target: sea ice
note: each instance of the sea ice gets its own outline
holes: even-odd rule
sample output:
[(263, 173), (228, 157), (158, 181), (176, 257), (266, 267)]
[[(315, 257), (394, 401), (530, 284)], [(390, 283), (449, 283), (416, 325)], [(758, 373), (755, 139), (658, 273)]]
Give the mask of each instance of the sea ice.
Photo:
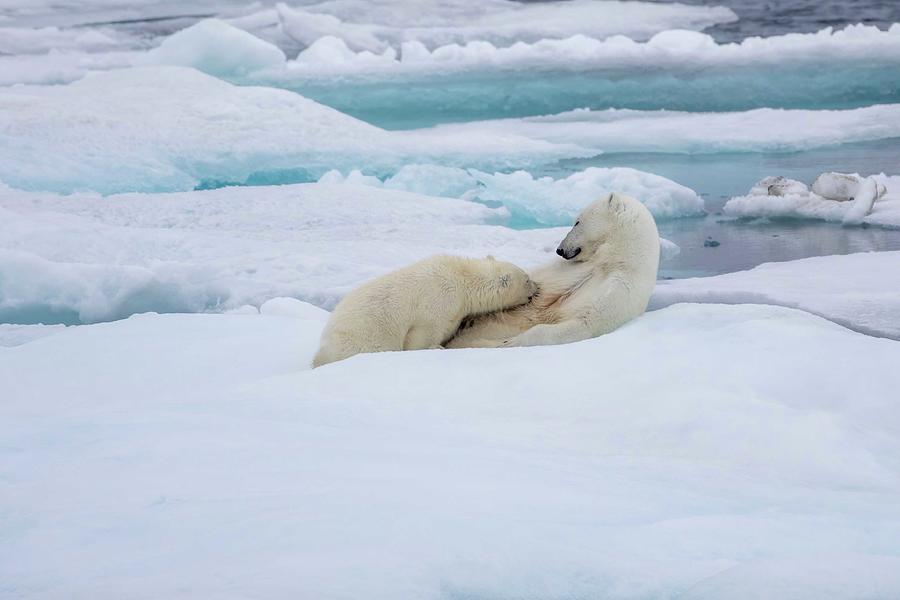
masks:
[(549, 259), (566, 230), (517, 231), (490, 224), (505, 219), (509, 213), (475, 203), (357, 185), (302, 184), (290, 186), (236, 188), (169, 194), (132, 194), (104, 197), (89, 193), (65, 196), (0, 189), (0, 282), (0, 321), (26, 323), (81, 323), (121, 318), (136, 312), (188, 312), (228, 310), (282, 296), (299, 297), (330, 309), (345, 292), (363, 281), (432, 254), (445, 253), (478, 256), (492, 254), (529, 268)]
[(679, 153), (766, 152), (800, 151), (835, 144), (900, 137), (900, 103), (845, 110), (792, 110), (763, 108), (740, 112), (710, 113), (696, 113), (669, 111), (639, 111), (624, 109), (611, 109), (599, 111), (575, 110), (555, 115), (440, 125), (430, 130), (459, 134), (466, 132), (472, 135), (512, 134), (553, 143), (600, 149), (604, 152), (656, 152)]
[(815, 257), (779, 263), (767, 263), (749, 270), (710, 277), (658, 281), (650, 306), (655, 309), (682, 302), (741, 304), (746, 303), (771, 304), (802, 309), (863, 333), (900, 339), (900, 264), (900, 251)]
[(448, 196), (490, 203), (500, 203), (510, 212), (515, 222), (525, 222), (531, 225), (566, 226), (587, 204), (612, 191), (625, 193), (641, 200), (657, 219), (705, 215), (703, 200), (692, 190), (663, 177), (625, 167), (607, 168), (590, 167), (561, 179), (546, 177), (536, 178), (526, 171), (488, 174), (474, 169), (468, 170), (430, 165), (407, 165), (383, 182), (377, 178), (354, 171), (344, 177), (337, 171), (327, 172), (319, 182), (343, 182), (357, 183), (392, 189), (399, 189), (438, 196)]
[[(420, 104), (411, 103), (407, 92), (411, 85), (421, 90), (416, 101), (429, 103), (436, 121), (552, 113), (577, 107), (679, 108), (686, 110), (741, 110), (758, 107), (847, 108), (861, 105), (896, 102), (897, 96), (891, 85), (900, 71), (900, 25), (886, 31), (870, 26), (849, 26), (843, 30), (748, 39), (738, 44), (716, 44), (710, 36), (693, 31), (675, 30), (661, 32), (645, 43), (621, 36), (600, 40), (581, 35), (499, 47), (483, 39), (429, 49), (420, 41), (407, 41), (395, 47), (368, 37), (350, 46), (346, 39), (357, 25), (343, 24), (343, 33), (326, 34), (338, 25), (323, 29), (299, 18), (296, 22), (316, 31), (295, 36), (307, 40), (295, 61), (276, 60), (262, 65), (241, 65), (240, 53), (235, 53), (234, 70), (245, 70), (245, 76), (230, 75), (233, 81), (288, 88), (345, 111), (374, 120), (395, 108), (398, 114), (423, 112)], [(214, 33), (200, 24), (179, 33), (179, 52), (149, 57), (152, 61), (201, 68), (222, 44)], [(223, 37), (234, 38), (223, 23), (219, 22)], [(793, 84), (773, 86), (772, 80), (790, 80)], [(536, 68), (542, 70), (542, 78), (529, 77)], [(335, 17), (308, 13), (313, 20)], [(460, 106), (475, 102), (481, 114), (475, 114), (475, 107)], [(517, 91), (512, 99), (509, 95), (511, 85)], [(440, 95), (431, 90), (440, 83)]]
[[(330, 169), (365, 168), (387, 174), (406, 164), (418, 162), (497, 169), (522, 167), (570, 156), (593, 156), (595, 150), (492, 132), (485, 135), (434, 131), (388, 132), (285, 90), (235, 86), (192, 69), (179, 67), (145, 67), (100, 73), (66, 86), (21, 86), (0, 90), (0, 143), (0, 182), (25, 189), (71, 192), (171, 191), (234, 183), (255, 183), (315, 180)], [(153, 106), (153, 110), (135, 113), (135, 106)]]
[(233, 23), (283, 44), (283, 36), (300, 47), (308, 46), (325, 35), (338, 36), (350, 47), (357, 50), (380, 51), (388, 44), (396, 45), (414, 40), (430, 47), (481, 39), (499, 45), (569, 37), (578, 34), (599, 38), (619, 34), (643, 40), (658, 32), (671, 29), (702, 29), (712, 25), (734, 21), (738, 18), (730, 9), (719, 6), (691, 6), (674, 3), (628, 2), (601, 0), (572, 0), (562, 3), (523, 3), (506, 0), (485, 0), (475, 3), (465, 0), (427, 0), (411, 5), (403, 0), (382, 1), (375, 4), (359, 0), (328, 0), (295, 7), (279, 2), (274, 9), (264, 9), (257, 14), (233, 19)]
[(0, 580), (12, 596), (26, 598), (303, 596), (336, 598), (560, 597), (783, 597), (895, 597), (900, 595), (900, 417), (896, 408), (900, 343), (857, 334), (806, 313), (775, 306), (679, 305), (645, 315), (609, 335), (572, 345), (498, 350), (429, 351), (364, 355), (310, 372), (322, 321), (262, 315), (145, 315), (114, 323), (76, 327), (0, 352), (0, 443), (4, 540), (0, 548)]
[[(723, 211), (726, 215), (744, 218), (782, 218), (823, 220), (851, 225), (872, 225), (895, 229), (900, 228), (900, 176), (875, 175), (864, 178), (854, 174), (852, 185), (839, 185), (840, 179), (817, 180), (818, 186), (814, 183), (813, 192), (796, 189), (782, 196), (772, 195), (758, 185), (751, 189), (749, 195), (732, 198), (725, 204)], [(832, 195), (840, 200), (823, 198), (815, 189)], [(849, 202), (851, 192), (858, 197), (855, 202)], [(866, 187), (870, 188), (868, 194), (861, 193)]]
[[(345, 40), (333, 35), (324, 35), (315, 40), (288, 65), (293, 73), (313, 76), (317, 74), (369, 75), (386, 71), (394, 75), (429, 72), (441, 74), (468, 69), (513, 69), (558, 68), (586, 70), (609, 70), (620, 74), (629, 69), (666, 69), (671, 72), (687, 72), (702, 68), (740, 68), (766, 66), (778, 68), (814, 64), (831, 65), (876, 62), (883, 67), (898, 66), (900, 49), (900, 23), (885, 31), (873, 26), (851, 25), (836, 31), (829, 27), (816, 33), (747, 38), (739, 43), (717, 44), (710, 35), (694, 31), (676, 29), (659, 32), (645, 42), (621, 34), (601, 40), (587, 35), (575, 35), (561, 39), (518, 40), (512, 45), (497, 47), (486, 36), (462, 44), (449, 44), (429, 49), (420, 41), (407, 41), (400, 46), (398, 53), (373, 62), (371, 52), (354, 52)], [(319, 49), (320, 45), (332, 49), (326, 53)]]
[[(498, 225), (510, 218), (508, 210), (461, 200), (346, 183), (320, 183), (283, 186), (236, 187), (205, 191), (159, 194), (134, 193), (104, 197), (94, 194), (55, 195), (0, 188), (0, 282), (0, 321), (23, 323), (79, 323), (112, 320), (140, 312), (219, 312), (261, 305), (262, 313), (285, 314), (293, 311), (291, 300), (270, 300), (279, 297), (295, 297), (331, 309), (345, 292), (366, 280), (433, 254), (447, 253), (468, 256), (494, 255), (529, 269), (557, 257), (553, 253), (568, 228), (519, 231)], [(678, 251), (672, 242), (661, 241), (665, 258)]]

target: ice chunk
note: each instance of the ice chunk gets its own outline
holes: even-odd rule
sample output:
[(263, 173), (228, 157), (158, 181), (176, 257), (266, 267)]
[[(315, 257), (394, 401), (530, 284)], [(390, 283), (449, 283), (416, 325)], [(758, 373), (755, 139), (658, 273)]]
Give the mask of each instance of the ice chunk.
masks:
[(804, 183), (782, 177), (777, 177), (774, 181), (769, 184), (766, 190), (767, 195), (774, 196), (781, 196), (808, 193), (809, 189)]
[(681, 302), (723, 303), (727, 304), (746, 303), (773, 304), (802, 309), (863, 333), (900, 339), (900, 279), (896, 275), (900, 266), (900, 251), (817, 257), (779, 263), (766, 263), (750, 270), (711, 277), (673, 280), (659, 282), (651, 301), (651, 308), (658, 308)]
[(277, 3), (276, 8), (282, 32), (296, 42), (304, 46), (309, 46), (318, 40), (326, 36), (333, 39), (340, 39), (343, 45), (353, 51), (367, 50), (373, 52), (383, 52), (388, 46), (387, 42), (377, 37), (373, 32), (378, 29), (371, 25), (342, 22), (339, 18), (332, 15), (313, 12), (296, 8), (292, 8), (283, 3)]
[[(813, 185), (813, 192), (789, 193), (783, 196), (773, 196), (763, 189), (763, 184), (774, 178), (767, 178), (753, 187), (748, 195), (731, 198), (722, 209), (726, 215), (745, 218), (782, 218), (815, 219), (854, 225), (865, 224), (900, 229), (900, 176), (889, 177), (882, 174), (861, 179), (858, 175), (847, 175), (836, 173), (827, 173), (820, 176)], [(869, 192), (859, 204), (848, 202), (848, 194), (859, 194), (863, 182), (872, 180)], [(823, 198), (816, 190), (832, 195), (835, 199)]]
[(704, 215), (703, 201), (694, 191), (663, 177), (629, 168), (590, 168), (557, 180), (547, 177), (535, 178), (529, 173), (521, 170), (513, 173), (475, 174), (484, 189), (478, 191), (478, 198), (501, 202), (515, 215), (521, 215), (546, 225), (567, 225), (586, 205), (600, 197), (613, 191), (625, 193), (639, 199), (657, 219)]
[(642, 201), (657, 219), (705, 215), (703, 200), (692, 190), (663, 177), (625, 167), (607, 168), (592, 167), (560, 179), (545, 177), (536, 178), (526, 171), (490, 174), (473, 169), (468, 170), (431, 165), (407, 165), (383, 182), (377, 178), (353, 171), (345, 178), (337, 171), (327, 172), (319, 182), (345, 182), (444, 196), (502, 204), (511, 214), (516, 222), (532, 225), (566, 226), (588, 204), (605, 194), (615, 191), (625, 193)]
[(779, 307), (678, 305), (646, 315), (611, 334), (572, 345), (505, 350), (430, 351), (366, 355), (309, 372), (322, 322), (240, 315), (150, 315), (109, 324), (85, 326), (11, 349), (0, 349), (4, 534), (0, 578), (6, 587), (44, 597), (96, 597), (100, 591), (154, 598), (300, 595), (327, 598), (784, 597), (894, 598), (900, 596), (899, 524), (900, 424), (896, 398), (900, 383), (900, 344), (853, 333), (811, 315)]
[(149, 65), (170, 65), (192, 67), (219, 77), (239, 77), (249, 73), (266, 69), (283, 67), (286, 60), (284, 53), (277, 47), (253, 35), (217, 19), (205, 19), (166, 38), (161, 45), (148, 52), (138, 63)]
[[(813, 183), (811, 187), (812, 191), (822, 197), (829, 200), (842, 201), (853, 200), (857, 195), (862, 179), (858, 174), (850, 174), (831, 172), (826, 172), (818, 176)], [(876, 196), (881, 197), (886, 191), (884, 184), (876, 181)]]
[(846, 225), (859, 225), (863, 223), (866, 216), (871, 213), (875, 202), (879, 194), (879, 185), (873, 177), (866, 177), (860, 181), (856, 190), (854, 202), (844, 215), (843, 222)]
[(660, 240), (661, 246), (661, 260), (668, 260), (677, 256), (681, 251), (680, 247), (675, 243), (669, 240), (661, 238)]

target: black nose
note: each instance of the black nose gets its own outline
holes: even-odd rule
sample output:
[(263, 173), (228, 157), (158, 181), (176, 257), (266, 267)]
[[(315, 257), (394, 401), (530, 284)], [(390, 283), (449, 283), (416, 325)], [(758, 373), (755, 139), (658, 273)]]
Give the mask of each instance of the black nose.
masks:
[(561, 247), (556, 249), (556, 254), (562, 257), (564, 256), (564, 252), (562, 248)]

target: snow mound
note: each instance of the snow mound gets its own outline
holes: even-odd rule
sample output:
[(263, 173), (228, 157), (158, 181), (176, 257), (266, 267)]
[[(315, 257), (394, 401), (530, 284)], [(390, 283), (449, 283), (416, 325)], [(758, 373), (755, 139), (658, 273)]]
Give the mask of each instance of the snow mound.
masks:
[(900, 417), (896, 408), (900, 343), (857, 334), (802, 312), (777, 307), (682, 305), (648, 314), (609, 335), (572, 345), (504, 350), (427, 351), (360, 356), (313, 371), (307, 369), (323, 323), (262, 315), (149, 315), (109, 324), (77, 327), (0, 353), (4, 400), (0, 405), (4, 532), (0, 579), (19, 596), (49, 598), (121, 596), (164, 598), (290, 596), (344, 598), (539, 597), (543, 598), (728, 597), (824, 596), (889, 598), (900, 595), (900, 523)]
[[(500, 134), (483, 136), (429, 131), (387, 132), (283, 89), (235, 86), (186, 67), (144, 67), (97, 74), (64, 87), (20, 86), (0, 91), (0, 143), (0, 175), (0, 180), (17, 188), (66, 192), (178, 191), (224, 184), (311, 181), (333, 168), (345, 170), (364, 167), (379, 172), (390, 172), (407, 163), (432, 162), (497, 169), (527, 166), (567, 156), (592, 156), (596, 151)], [(133, 107), (147, 105), (154, 108), (137, 116)]]
[(767, 263), (749, 270), (710, 277), (659, 281), (649, 307), (655, 309), (682, 302), (722, 303), (728, 304), (751, 303), (779, 305), (801, 309), (820, 316), (859, 332), (900, 340), (900, 279), (896, 275), (900, 270), (900, 251), (816, 257), (780, 263)]
[(692, 190), (663, 177), (629, 168), (603, 168), (591, 167), (558, 180), (550, 177), (534, 177), (526, 171), (488, 174), (474, 169), (468, 170), (430, 165), (407, 165), (383, 181), (355, 170), (344, 177), (337, 170), (326, 173), (319, 182), (348, 182), (433, 195), (455, 197), (489, 203), (500, 203), (510, 212), (515, 221), (535, 225), (566, 226), (587, 204), (612, 191), (626, 193), (642, 201), (657, 219), (705, 215), (703, 200)]
[(206, 19), (176, 33), (165, 39), (162, 44), (148, 52), (139, 63), (150, 65), (171, 65), (192, 67), (218, 77), (238, 77), (267, 68), (283, 66), (286, 60), (285, 54), (277, 47), (253, 35), (217, 19)]
[(784, 218), (821, 220), (842, 223), (846, 225), (872, 225), (895, 229), (900, 228), (900, 176), (888, 176), (882, 174), (865, 178), (872, 180), (872, 186), (883, 185), (888, 191), (877, 199), (873, 193), (865, 198), (858, 198), (859, 202), (830, 200), (811, 192), (791, 193), (781, 196), (771, 196), (761, 190), (751, 190), (750, 195), (734, 197), (725, 204), (723, 211), (726, 215), (743, 218)]
[(640, 111), (625, 109), (612, 109), (597, 111), (579, 109), (549, 116), (491, 120), (468, 123), (441, 125), (430, 130), (448, 133), (484, 136), (495, 134), (517, 135), (545, 142), (595, 148), (607, 153), (622, 152), (709, 153), (734, 152), (784, 152), (806, 150), (829, 145), (900, 137), (900, 103), (844, 110), (794, 110), (763, 108), (740, 112), (710, 113), (696, 113), (672, 111)]

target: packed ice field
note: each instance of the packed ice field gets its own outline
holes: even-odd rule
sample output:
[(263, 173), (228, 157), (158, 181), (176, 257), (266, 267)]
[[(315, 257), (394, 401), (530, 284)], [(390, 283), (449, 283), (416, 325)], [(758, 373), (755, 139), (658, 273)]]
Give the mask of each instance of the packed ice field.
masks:
[[(845, 23), (821, 30), (722, 39), (721, 31), (742, 31), (740, 14), (726, 6), (584, 0), (547, 3), (328, 0), (316, 3), (102, 0), (0, 0), (0, 598), (274, 598), (499, 600), (517, 598), (900, 598), (900, 127), (900, 23)], [(613, 190), (635, 196), (654, 214), (661, 236), (660, 276), (647, 313), (606, 336), (562, 346), (423, 351), (361, 355), (313, 370), (309, 366), (331, 308), (360, 283), (433, 254), (498, 257), (529, 269), (557, 259), (555, 249), (584, 205)]]

